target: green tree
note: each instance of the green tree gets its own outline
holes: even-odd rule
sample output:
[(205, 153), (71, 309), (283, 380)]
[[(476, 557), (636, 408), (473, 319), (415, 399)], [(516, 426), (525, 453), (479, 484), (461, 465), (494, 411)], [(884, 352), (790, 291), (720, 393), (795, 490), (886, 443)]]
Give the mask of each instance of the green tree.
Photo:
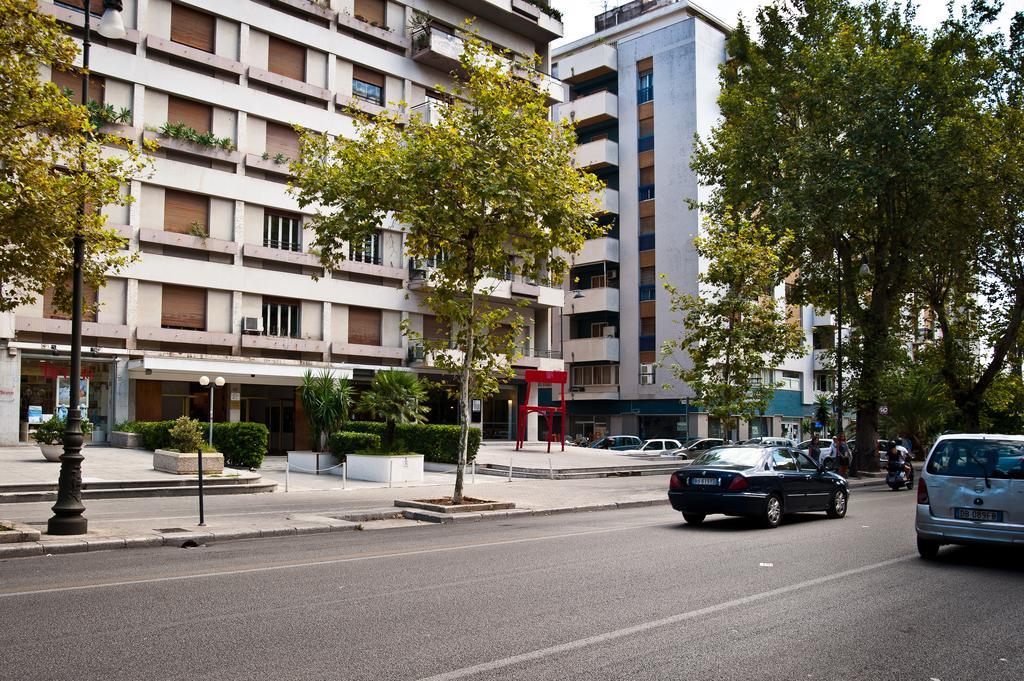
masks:
[[(720, 222), (708, 222), (706, 235), (695, 239), (697, 256), (709, 262), (707, 270), (698, 277), (698, 293), (683, 293), (670, 283), (663, 284), (670, 297), (670, 309), (679, 314), (682, 331), (680, 338), (666, 341), (662, 348), (662, 364), (667, 364), (673, 376), (689, 385), (708, 414), (727, 423), (734, 417), (750, 420), (766, 410), (777, 386), (761, 380), (765, 374), (800, 352), (803, 345), (803, 330), (787, 319), (784, 307), (771, 293), (784, 277), (779, 251), (763, 247), (768, 235), (765, 228), (743, 220), (724, 216)], [(780, 245), (785, 247), (788, 237), (782, 237)]]
[(884, 393), (888, 413), (881, 420), (881, 425), (890, 435), (905, 436), (911, 441), (911, 449), (915, 457), (922, 461), (926, 453), (925, 446), (930, 438), (941, 430), (952, 410), (952, 405), (942, 381), (921, 368), (917, 368), (906, 374)]
[(347, 379), (337, 379), (330, 370), (323, 370), (316, 375), (308, 369), (304, 374), (300, 394), (300, 400), (312, 434), (314, 438), (314, 451), (321, 452), (326, 450), (330, 435), (337, 431), (348, 418), (352, 402), (352, 389)]
[[(722, 66), (720, 104), (724, 120), (697, 149), (692, 165), (703, 183), (717, 187), (705, 207), (714, 216), (733, 210), (769, 229), (768, 246), (783, 249), (782, 236), (793, 232), (782, 251), (790, 268), (799, 272), (795, 300), (835, 311), (841, 297), (845, 323), (854, 329), (849, 367), (855, 380), (850, 402), (856, 407), (857, 468), (877, 467), (874, 444), (877, 439), (879, 397), (887, 372), (903, 353), (896, 325), (923, 253), (947, 247), (935, 241), (935, 220), (972, 204), (970, 179), (961, 174), (983, 143), (972, 135), (993, 70), (987, 37), (969, 34), (946, 22), (931, 37), (914, 24), (914, 10), (882, 0), (777, 0), (756, 14), (760, 37), (756, 42), (741, 24), (728, 40), (729, 60)], [(980, 0), (971, 3), (967, 16), (988, 17), (993, 4)]]
[[(553, 123), (534, 72), (472, 36), (465, 37), (452, 103), (442, 107), (440, 121), (433, 125), (414, 114), (408, 122), (385, 115), (359, 122), (353, 140), (304, 134), (301, 159), (293, 165), (293, 185), (302, 206), (317, 204), (321, 211), (312, 223), (321, 260), (328, 268), (344, 258), (348, 243), (362, 243), (388, 218), (404, 226), (406, 255), (430, 265), (425, 287), (419, 294), (421, 303), (451, 330), (451, 342), (426, 339), (405, 327), (406, 334), (424, 345), (434, 364), (457, 375), (462, 434), (453, 501), (461, 503), (468, 442), (471, 400), (495, 392), (501, 376), (508, 376), (516, 329), (522, 324), (515, 311), (492, 298), (502, 278), (516, 277), (558, 285), (565, 269), (564, 253), (579, 252), (585, 239), (600, 235), (593, 196), (602, 186), (593, 175), (582, 173), (572, 164), (576, 140), (570, 124)], [(506, 324), (514, 333), (495, 333)]]
[(384, 420), (386, 425), (382, 445), (386, 452), (394, 448), (396, 425), (400, 423), (424, 423), (430, 408), (422, 403), (427, 398), (427, 391), (422, 382), (413, 373), (406, 371), (390, 370), (379, 372), (375, 375), (370, 387), (361, 397), (359, 408), (374, 418)]
[(65, 283), (71, 279), (73, 257), (72, 240), (78, 231), (84, 236), (85, 254), (83, 274), (86, 284), (98, 290), (110, 275), (127, 264), (131, 258), (116, 230), (104, 227), (105, 217), (93, 209), (81, 215), (80, 206), (124, 205), (132, 199), (121, 189), (146, 166), (134, 145), (122, 143), (120, 153), (111, 153), (106, 143), (114, 140), (96, 134), (86, 107), (74, 105), (56, 85), (38, 79), (43, 67), (80, 72), (72, 66), (78, 49), (72, 39), (60, 29), (53, 18), (37, 13), (34, 0), (0, 0), (0, 91), (0, 226), (0, 313), (31, 302), (53, 286), (58, 306), (70, 309), (70, 292)]

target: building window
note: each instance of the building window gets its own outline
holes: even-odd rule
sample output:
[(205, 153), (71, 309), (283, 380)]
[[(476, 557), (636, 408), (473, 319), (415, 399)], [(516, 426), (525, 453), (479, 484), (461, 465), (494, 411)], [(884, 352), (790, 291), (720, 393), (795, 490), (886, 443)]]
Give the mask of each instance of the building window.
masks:
[(619, 367), (615, 364), (609, 364), (605, 365), (595, 365), (573, 366), (573, 385), (578, 386), (604, 386), (617, 385), (619, 381), (618, 371)]
[(172, 42), (188, 46), (209, 53), (214, 53), (215, 49), (216, 23), (216, 18), (212, 15), (201, 12), (189, 7), (175, 3), (171, 7), (171, 30), (170, 37)]
[(654, 385), (655, 381), (655, 364), (651, 363), (642, 363), (640, 366), (639, 385)]
[[(66, 94), (74, 104), (83, 105), (81, 93), (82, 79), (80, 74), (60, 70), (54, 66), (51, 73), (51, 81)], [(89, 74), (89, 100), (100, 103), (105, 103), (105, 79), (101, 76)]]
[(639, 74), (638, 86), (638, 104), (642, 104), (653, 100), (654, 94), (653, 71), (647, 70)]
[(349, 306), (348, 311), (348, 343), (353, 344), (375, 346), (381, 346), (382, 342), (381, 334), (382, 318), (381, 310), (377, 309)]
[[(609, 326), (606, 322), (595, 322), (590, 325), (591, 338), (597, 338), (604, 337), (609, 335), (613, 336), (614, 328)], [(608, 333), (611, 328), (612, 332)]]
[(352, 92), (354, 98), (363, 101), (380, 106), (384, 106), (385, 100), (385, 84), (386, 80), (384, 75), (361, 67), (355, 66), (353, 70)]
[(354, 7), (354, 14), (357, 19), (378, 27), (387, 28), (386, 23), (386, 4), (385, 0), (355, 0)]
[(270, 35), (268, 47), (268, 71), (300, 81), (305, 81), (306, 55), (306, 48), (300, 45), (274, 37)]
[(797, 391), (801, 390), (801, 372), (786, 371), (782, 371), (779, 389)]
[(815, 372), (814, 377), (816, 391), (830, 393), (834, 390), (834, 384), (833, 375), (829, 372)]
[(605, 275), (597, 275), (590, 278), (590, 289), (599, 288), (603, 288), (607, 286), (607, 279)]
[(656, 317), (650, 316), (652, 317), (641, 317), (640, 322), (640, 336), (654, 336), (656, 333)]
[(264, 333), (269, 336), (299, 338), (299, 305), (291, 302), (268, 301), (263, 303), (262, 310), (264, 325)]
[(203, 195), (169, 189), (165, 189), (164, 198), (164, 231), (201, 236), (208, 236), (209, 197)]
[(162, 288), (161, 326), (165, 328), (195, 330), (201, 331), (206, 329), (206, 315), (207, 293), (206, 289), (168, 285), (164, 284)]
[(266, 211), (264, 218), (264, 230), (263, 247), (292, 251), (301, 251), (302, 227), (302, 221), (300, 217), (275, 214)]
[[(43, 317), (51, 319), (71, 320), (71, 313), (57, 308), (55, 300), (55, 290), (52, 286), (44, 291), (43, 300)], [(90, 322), (95, 322), (97, 318), (97, 289), (84, 284), (83, 291), (83, 321)], [(65, 285), (68, 301), (71, 297), (71, 283), (69, 280)]]
[(282, 157), (286, 160), (297, 160), (299, 156), (299, 134), (290, 126), (270, 122), (266, 123), (266, 153), (272, 159), (278, 160)]
[(357, 262), (379, 265), (382, 263), (380, 244), (381, 240), (381, 236), (379, 232), (375, 232), (359, 244), (350, 244), (349, 253), (350, 259)]
[(639, 174), (639, 201), (651, 200), (655, 198), (655, 170), (653, 166), (641, 168)]
[(211, 131), (212, 123), (212, 106), (174, 96), (168, 96), (168, 107), (167, 122), (173, 124), (183, 124), (194, 129), (197, 133), (206, 133)]

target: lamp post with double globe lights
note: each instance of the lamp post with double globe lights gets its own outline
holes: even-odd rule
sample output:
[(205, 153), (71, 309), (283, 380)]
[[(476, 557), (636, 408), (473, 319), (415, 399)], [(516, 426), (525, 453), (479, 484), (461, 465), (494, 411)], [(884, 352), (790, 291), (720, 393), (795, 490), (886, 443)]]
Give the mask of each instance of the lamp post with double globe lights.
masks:
[[(47, 533), (54, 535), (75, 535), (87, 533), (88, 521), (83, 515), (81, 465), (84, 458), (81, 453), (84, 438), (81, 426), (81, 360), (82, 350), (84, 237), (80, 222), (73, 240), (73, 270), (72, 293), (71, 344), (68, 417), (63, 440), (64, 448), (58, 482), (57, 500), (52, 509), (54, 514), (47, 523)], [(98, 28), (99, 35), (112, 39), (123, 39), (127, 34), (121, 13), (123, 6), (121, 0), (103, 0), (103, 12)], [(89, 71), (91, 39), (91, 2), (84, 3), (84, 29), (82, 55), (82, 103), (87, 106), (89, 99)], [(88, 209), (83, 199), (79, 207), (79, 216), (83, 219)], [(83, 155), (80, 171), (85, 172)]]
[(204, 375), (200, 377), (199, 382), (204, 387), (209, 386), (209, 414), (208, 437), (210, 446), (212, 447), (213, 431), (214, 405), (214, 391), (215, 387), (223, 387), (225, 384), (225, 378), (218, 376), (212, 380), (207, 376)]

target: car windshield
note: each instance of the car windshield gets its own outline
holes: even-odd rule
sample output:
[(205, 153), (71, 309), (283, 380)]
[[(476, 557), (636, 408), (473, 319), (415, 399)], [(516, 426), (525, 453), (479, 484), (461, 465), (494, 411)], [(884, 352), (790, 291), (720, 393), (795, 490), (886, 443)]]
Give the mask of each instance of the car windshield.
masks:
[(1024, 442), (968, 439), (949, 439), (941, 442), (936, 446), (928, 462), (927, 471), (935, 475), (963, 477), (1024, 478)]
[(721, 447), (709, 451), (693, 460), (692, 466), (732, 466), (746, 468), (750, 468), (758, 465), (763, 457), (761, 448)]

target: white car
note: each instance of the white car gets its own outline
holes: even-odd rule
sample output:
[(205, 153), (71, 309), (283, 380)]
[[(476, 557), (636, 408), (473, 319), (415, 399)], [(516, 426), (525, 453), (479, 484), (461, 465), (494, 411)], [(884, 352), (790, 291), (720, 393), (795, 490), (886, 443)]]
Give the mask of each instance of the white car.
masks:
[(649, 439), (644, 441), (639, 448), (621, 451), (620, 453), (628, 455), (662, 455), (667, 451), (678, 450), (682, 445), (678, 440), (670, 439)]
[(917, 544), (920, 555), (927, 559), (934, 559), (943, 544), (987, 544), (1024, 546), (1024, 435), (953, 434), (940, 437), (932, 447), (918, 482), (916, 521)]

